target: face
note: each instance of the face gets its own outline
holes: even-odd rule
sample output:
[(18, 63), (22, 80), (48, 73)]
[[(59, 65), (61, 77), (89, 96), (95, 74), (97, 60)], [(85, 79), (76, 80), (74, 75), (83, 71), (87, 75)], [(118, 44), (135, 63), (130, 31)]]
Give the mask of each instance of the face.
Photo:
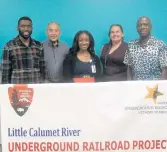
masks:
[(110, 30), (110, 38), (112, 41), (113, 42), (118, 42), (122, 41), (123, 37), (123, 33), (120, 28), (119, 26), (113, 26)]
[(137, 30), (141, 38), (142, 37), (146, 37), (150, 35), (151, 33), (151, 29), (152, 27), (150, 22), (148, 18), (142, 18), (138, 20), (137, 25)]
[(80, 34), (79, 38), (78, 43), (80, 50), (88, 50), (88, 48), (90, 44), (89, 36), (85, 33), (81, 33), (83, 34)]
[(48, 39), (52, 41), (53, 42), (57, 41), (59, 38), (61, 33), (60, 30), (60, 26), (58, 24), (54, 23), (50, 24), (49, 24), (47, 29), (47, 33)]
[(28, 20), (21, 20), (18, 26), (19, 35), (25, 39), (31, 38), (30, 37), (32, 33), (32, 22)]

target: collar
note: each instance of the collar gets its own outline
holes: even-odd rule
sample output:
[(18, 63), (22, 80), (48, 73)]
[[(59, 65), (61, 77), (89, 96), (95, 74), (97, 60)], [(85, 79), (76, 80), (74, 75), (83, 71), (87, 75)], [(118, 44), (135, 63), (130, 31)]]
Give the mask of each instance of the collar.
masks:
[(154, 37), (150, 36), (149, 37), (146, 43), (145, 44), (141, 44), (140, 42), (140, 38), (138, 39), (137, 40), (137, 44), (141, 46), (145, 46), (150, 45), (151, 41), (153, 38)]
[[(19, 34), (15, 39), (16, 43), (21, 46), (25, 46), (21, 40), (20, 41)], [(29, 46), (36, 45), (36, 43), (30, 36), (30, 41)]]
[[(112, 42), (111, 41), (107, 43), (107, 48), (110, 52), (110, 50), (112, 46)], [(123, 42), (122, 40), (119, 46), (119, 47), (124, 44), (124, 40)]]
[(59, 42), (60, 44), (59, 40), (56, 41), (56, 45), (53, 45), (53, 43), (50, 39), (48, 42), (48, 45), (53, 48), (59, 47)]

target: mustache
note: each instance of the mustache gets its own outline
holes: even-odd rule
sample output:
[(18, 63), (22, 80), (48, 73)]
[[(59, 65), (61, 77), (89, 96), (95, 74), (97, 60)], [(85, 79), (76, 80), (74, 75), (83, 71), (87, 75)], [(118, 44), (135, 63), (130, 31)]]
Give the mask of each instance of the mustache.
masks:
[[(20, 31), (19, 29), (19, 35), (23, 37), (25, 39), (27, 39), (31, 36), (32, 32), (33, 31)], [(24, 35), (24, 32), (28, 32), (28, 35)]]

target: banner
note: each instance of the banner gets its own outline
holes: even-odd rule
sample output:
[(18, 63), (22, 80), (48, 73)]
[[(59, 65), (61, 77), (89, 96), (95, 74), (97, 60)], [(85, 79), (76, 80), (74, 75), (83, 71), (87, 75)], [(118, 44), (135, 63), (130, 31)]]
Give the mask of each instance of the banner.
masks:
[(167, 152), (167, 146), (167, 81), (158, 81), (156, 82), (124, 82), (102, 83), (94, 83), (82, 84), (78, 83), (74, 84), (52, 84), (30, 85), (6, 85), (0, 86), (1, 96), (1, 131), (3, 152), (76, 152), (131, 152)]

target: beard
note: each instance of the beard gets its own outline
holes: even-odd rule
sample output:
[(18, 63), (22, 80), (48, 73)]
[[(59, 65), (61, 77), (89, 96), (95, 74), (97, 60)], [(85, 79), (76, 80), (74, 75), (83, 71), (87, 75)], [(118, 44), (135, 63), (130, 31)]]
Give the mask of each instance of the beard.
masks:
[(24, 32), (23, 32), (19, 30), (19, 35), (25, 39), (29, 39), (32, 33), (32, 31), (28, 32), (29, 34), (28, 35), (24, 35)]

